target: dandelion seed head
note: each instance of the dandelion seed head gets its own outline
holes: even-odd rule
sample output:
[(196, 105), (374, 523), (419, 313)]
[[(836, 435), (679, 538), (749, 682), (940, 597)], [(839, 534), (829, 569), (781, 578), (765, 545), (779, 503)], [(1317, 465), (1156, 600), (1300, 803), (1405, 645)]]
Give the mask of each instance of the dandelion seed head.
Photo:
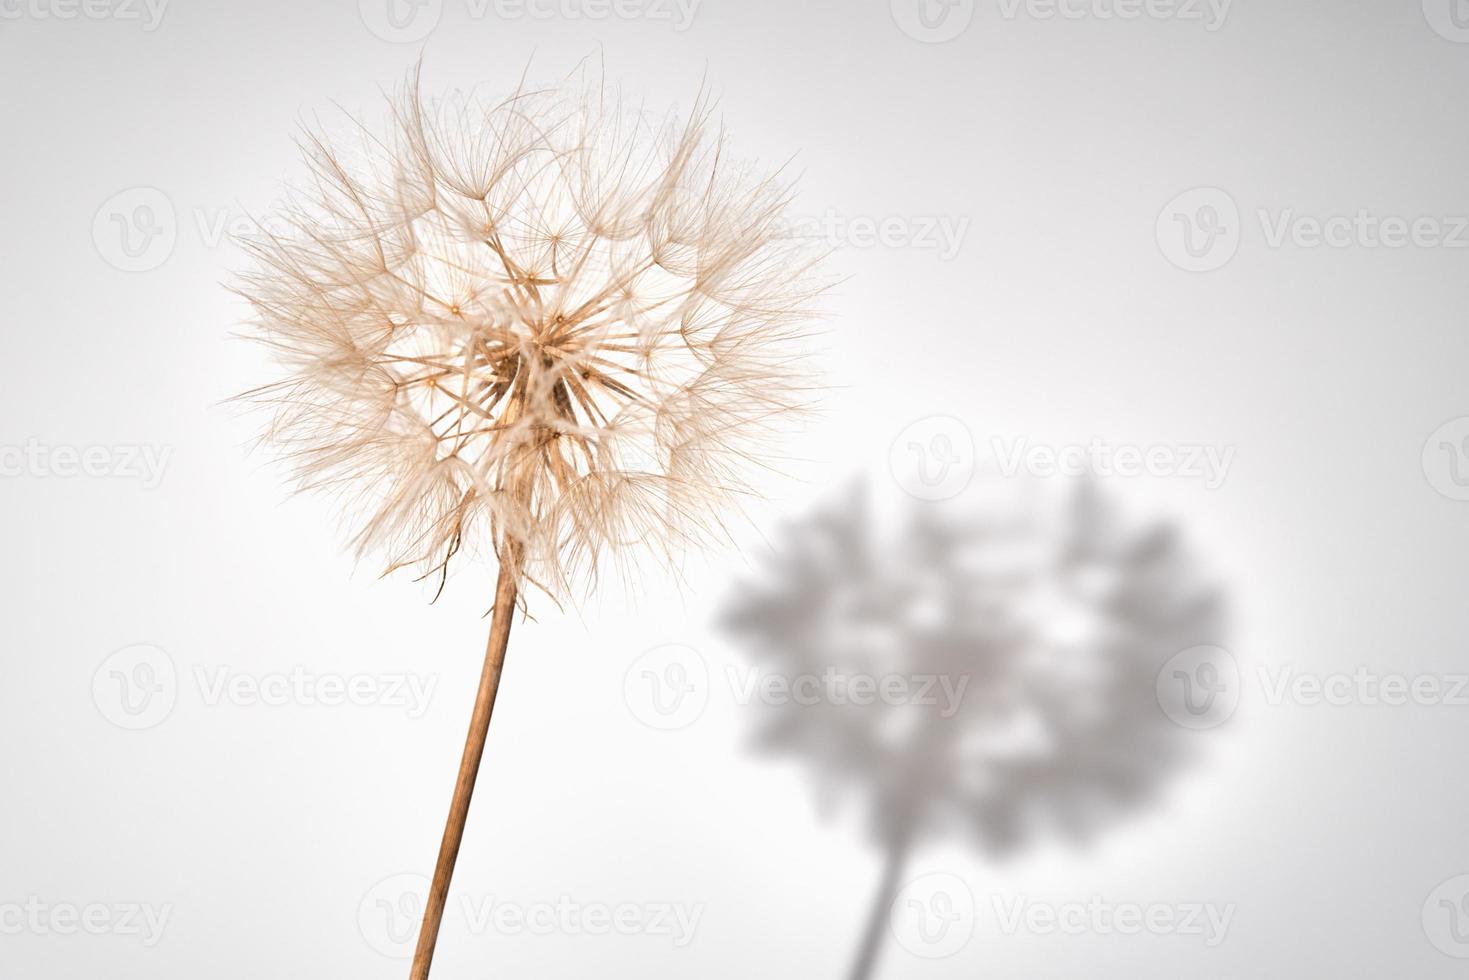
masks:
[(357, 550), (440, 581), (461, 554), (490, 553), (557, 598), (590, 584), (609, 560), (625, 570), (634, 551), (671, 561), (716, 537), (747, 495), (775, 437), (808, 408), (804, 337), (823, 286), (818, 254), (787, 233), (788, 184), (732, 161), (702, 96), (687, 118), (656, 123), (583, 76), (550, 91), (519, 90), (503, 100), (425, 99), (415, 75), (391, 102), (390, 123), (382, 132), (359, 126), (351, 147), (315, 134), (302, 141), (310, 179), (261, 234), (243, 242), (254, 262), (236, 286), (254, 309), (253, 334), (271, 349), (284, 376), (249, 394), (274, 412), (267, 437), (293, 465), (301, 486), (342, 495)]

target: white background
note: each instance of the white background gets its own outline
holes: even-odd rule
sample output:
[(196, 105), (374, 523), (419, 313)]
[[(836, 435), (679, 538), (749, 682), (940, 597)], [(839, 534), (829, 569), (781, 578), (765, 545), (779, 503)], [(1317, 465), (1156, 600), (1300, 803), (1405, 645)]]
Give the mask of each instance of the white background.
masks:
[[(1132, 513), (1173, 523), (1229, 597), (1229, 646), (1245, 674), (1240, 709), (1163, 796), (1084, 848), (1047, 842), (997, 863), (948, 838), (926, 842), (911, 869), (958, 875), (977, 897), (974, 937), (949, 958), (914, 958), (889, 936), (881, 977), (1460, 976), (1464, 964), (1437, 948), (1421, 914), (1438, 886), (1469, 870), (1462, 754), (1469, 707), (1267, 704), (1258, 669), (1442, 676), (1465, 672), (1467, 504), (1447, 496), (1449, 457), (1424, 442), (1444, 423), (1469, 415), (1466, 248), (1272, 245), (1268, 227), (1285, 215), (1469, 216), (1464, 169), (1469, 48), (1442, 4), (1236, 0), (1222, 23), (1171, 16), (1102, 17), (1114, 4), (1073, 3), (1071, 18), (993, 0), (948, 9), (942, 44), (915, 28), (916, 1), (703, 0), (686, 29), (656, 16), (596, 19), (575, 5), (545, 19), (448, 0), (420, 9), (405, 41), (385, 40), (375, 4), (173, 1), (155, 24), (145, 6), (70, 8), (61, 0), (0, 0), (3, 361), (0, 446), (145, 446), (171, 453), (160, 483), (27, 470), (0, 479), (5, 637), (0, 652), (0, 905), (149, 903), (172, 910), (163, 939), (0, 931), (0, 975), (17, 978), (388, 978), (408, 967), (374, 950), (358, 919), (380, 880), (430, 871), (479, 668), (492, 568), (462, 573), (435, 607), (421, 587), (348, 560), (327, 503), (290, 497), (282, 474), (248, 446), (258, 423), (219, 403), (271, 377), (261, 352), (233, 339), (246, 310), (224, 287), (243, 260), (218, 225), (267, 210), (299, 168), (291, 139), (300, 122), (345, 108), (369, 120), (421, 52), (428, 90), (557, 78), (590, 53), (649, 107), (689, 106), (706, 76), (739, 153), (800, 170), (802, 212), (852, 219), (967, 222), (957, 255), (910, 240), (843, 242), (822, 355), (831, 386), (825, 419), (794, 452), (816, 462), (806, 483), (786, 486), (773, 511), (795, 517), (861, 473), (894, 492), (888, 450), (908, 425), (935, 414), (960, 419), (989, 471), (992, 440), (1235, 449), (1221, 486), (1181, 475), (1102, 480)], [(513, 902), (690, 903), (704, 916), (686, 948), (658, 936), (471, 935), (463, 919), (446, 924), (435, 977), (841, 977), (851, 958), (881, 866), (853, 821), (821, 819), (803, 772), (747, 753), (744, 710), (716, 680), (704, 715), (677, 733), (650, 729), (624, 700), (624, 675), (642, 653), (665, 643), (691, 645), (719, 677), (744, 654), (712, 624), (745, 560), (724, 554), (689, 568), (687, 592), (653, 580), (634, 606), (616, 597), (565, 615), (546, 604), (517, 629), (456, 889)], [(1226, 941), (1208, 949), (1197, 936), (1003, 934), (991, 898), (1235, 905)], [(300, 669), (316, 675), (423, 675), (438, 685), (422, 718), (388, 706), (210, 704), (199, 679)], [(179, 686), (173, 711), (143, 732), (118, 728), (92, 683), (111, 653), (138, 643), (167, 651)], [(1211, 271), (1185, 271), (1168, 204), (1194, 187), (1237, 207), (1232, 259)], [(112, 216), (132, 219), (140, 186), (162, 194), (160, 246), (127, 272)]]

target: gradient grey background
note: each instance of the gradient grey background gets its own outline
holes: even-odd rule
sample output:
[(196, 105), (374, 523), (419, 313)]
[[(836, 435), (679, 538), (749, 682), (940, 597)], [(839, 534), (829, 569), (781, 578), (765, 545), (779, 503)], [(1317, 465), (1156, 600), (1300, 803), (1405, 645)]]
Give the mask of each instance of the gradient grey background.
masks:
[[(381, 4), (172, 1), (153, 28), (142, 5), (63, 18), (65, 0), (0, 0), (3, 363), (0, 445), (170, 447), (162, 482), (25, 473), (0, 479), (5, 639), (0, 651), (0, 903), (149, 903), (173, 908), (162, 942), (147, 948), (136, 936), (0, 934), (0, 975), (9, 978), (391, 978), (408, 972), (364, 938), (358, 911), (382, 879), (430, 870), (480, 663), (490, 572), (460, 575), (436, 608), (419, 587), (351, 565), (324, 502), (286, 499), (283, 477), (247, 445), (256, 427), (217, 402), (270, 376), (260, 352), (226, 337), (246, 311), (222, 286), (242, 257), (212, 230), (268, 207), (299, 168), (290, 139), (298, 122), (342, 106), (371, 120), (421, 50), (429, 89), (513, 86), (529, 60), (534, 78), (555, 79), (590, 52), (649, 107), (688, 106), (706, 75), (739, 152), (802, 171), (800, 209), (850, 219), (968, 221), (957, 255), (901, 240), (842, 248), (824, 358), (833, 384), (827, 417), (794, 452), (819, 462), (773, 509), (793, 516), (863, 472), (896, 494), (889, 449), (910, 424), (937, 414), (962, 420), (987, 468), (991, 441), (1234, 447), (1234, 463), (1217, 489), (1183, 476), (1103, 480), (1135, 513), (1173, 521), (1228, 593), (1243, 685), (1239, 709), (1164, 799), (1084, 849), (1047, 845), (995, 864), (945, 840), (923, 849), (911, 871), (958, 874), (980, 902), (973, 939), (951, 958), (917, 959), (889, 939), (880, 977), (1459, 977), (1466, 965), (1435, 947), (1421, 914), (1434, 889), (1469, 870), (1469, 794), (1462, 775), (1469, 706), (1269, 705), (1256, 671), (1463, 674), (1469, 505), (1437, 491), (1449, 462), (1423, 446), (1443, 423), (1469, 415), (1466, 248), (1273, 247), (1257, 215), (1468, 216), (1469, 50), (1443, 2), (1234, 2), (1221, 26), (1164, 17), (1048, 19), (989, 0), (949, 9), (954, 39), (931, 44), (905, 33), (917, 3), (703, 0), (685, 31), (662, 19), (475, 17), (467, 0), (443, 0), (426, 36), (393, 43), (370, 31)], [(851, 822), (821, 820), (801, 773), (746, 754), (742, 710), (718, 684), (696, 724), (667, 733), (643, 725), (623, 696), (628, 666), (660, 643), (695, 647), (718, 674), (742, 655), (712, 624), (740, 558), (719, 555), (690, 569), (691, 591), (677, 601), (660, 582), (635, 606), (616, 599), (518, 627), (456, 888), (508, 900), (702, 904), (696, 939), (681, 949), (662, 936), (470, 935), (462, 920), (445, 926), (435, 977), (842, 977), (880, 867)], [(1225, 941), (1210, 949), (1196, 936), (1003, 934), (990, 908), (991, 895), (1046, 901), (1208, 902), (1237, 907)], [(321, 675), (420, 673), (439, 685), (424, 717), (390, 707), (207, 704), (195, 671), (267, 674), (302, 667)], [(93, 696), (93, 677), (112, 652), (136, 643), (165, 649), (179, 670), (177, 707), (145, 732), (117, 728)], [(1168, 203), (1192, 188), (1217, 188), (1239, 207), (1237, 254), (1219, 269), (1189, 273), (1170, 260)], [(155, 268), (129, 273), (109, 262), (109, 201), (138, 186), (166, 196), (177, 242)]]

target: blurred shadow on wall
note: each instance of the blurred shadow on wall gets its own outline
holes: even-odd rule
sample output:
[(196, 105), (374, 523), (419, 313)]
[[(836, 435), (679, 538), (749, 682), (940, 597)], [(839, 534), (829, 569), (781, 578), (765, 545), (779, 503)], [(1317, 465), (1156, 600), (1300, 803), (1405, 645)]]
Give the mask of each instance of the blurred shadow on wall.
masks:
[(991, 857), (1005, 857), (1045, 834), (1085, 843), (1109, 823), (1150, 804), (1167, 776), (1185, 764), (1200, 734), (1173, 723), (1157, 701), (1159, 669), (1184, 648), (1222, 641), (1222, 596), (1200, 575), (1171, 525), (1129, 525), (1094, 482), (1079, 482), (1000, 506), (912, 501), (887, 513), (876, 513), (865, 483), (781, 532), (757, 579), (741, 585), (727, 604), (723, 624), (781, 694), (765, 698), (755, 720), (758, 751), (798, 757), (808, 767), (824, 810), (854, 801), (885, 861), (882, 877), (849, 977), (866, 980), (874, 971), (885, 924), (911, 852), (930, 837), (957, 832)]

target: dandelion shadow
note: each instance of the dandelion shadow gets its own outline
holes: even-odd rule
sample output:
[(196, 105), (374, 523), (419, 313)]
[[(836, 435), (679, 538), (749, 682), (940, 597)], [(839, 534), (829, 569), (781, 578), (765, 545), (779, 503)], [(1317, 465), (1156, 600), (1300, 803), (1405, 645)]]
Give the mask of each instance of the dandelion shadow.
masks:
[[(767, 699), (755, 713), (755, 750), (765, 754), (797, 757), (807, 766), (824, 811), (855, 802), (885, 866), (849, 977), (864, 980), (874, 973), (889, 913), (912, 853), (931, 838), (959, 834), (991, 858), (1009, 857), (1036, 839), (1054, 835), (1085, 844), (1111, 823), (1152, 803), (1169, 775), (1188, 762), (1199, 735), (1173, 723), (1158, 702), (1158, 673), (1173, 655), (1197, 644), (1221, 641), (1223, 596), (1198, 570), (1173, 526), (1129, 523), (1096, 484), (1082, 481), (1050, 494), (1029, 493), (1007, 506), (913, 502), (879, 512), (863, 483), (780, 533), (757, 578), (739, 587), (727, 603), (722, 625), (764, 672), (797, 687), (800, 678), (821, 697)], [(859, 698), (858, 678), (873, 678)]]

